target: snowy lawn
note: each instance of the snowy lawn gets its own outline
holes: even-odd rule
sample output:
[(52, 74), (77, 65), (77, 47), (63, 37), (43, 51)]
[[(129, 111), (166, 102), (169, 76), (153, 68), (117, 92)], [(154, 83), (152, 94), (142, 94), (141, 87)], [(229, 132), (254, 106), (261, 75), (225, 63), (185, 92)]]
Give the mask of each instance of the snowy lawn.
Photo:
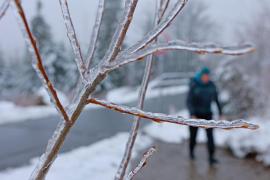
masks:
[(8, 123), (12, 123), (29, 120), (34, 119), (36, 119), (49, 116), (54, 115), (57, 113), (54, 107), (46, 106), (41, 106), (23, 107), (17, 106), (11, 102), (1, 101), (0, 102), (0, 125), (3, 124)]
[[(81, 147), (70, 152), (59, 155), (52, 167), (46, 179), (51, 180), (74, 180), (87, 179), (85, 178), (100, 180), (113, 179), (124, 152), (125, 145), (128, 138), (128, 133), (120, 133), (111, 138), (107, 139), (101, 141), (85, 147)], [(32, 160), (30, 165), (25, 166), (0, 172), (0, 180), (9, 180), (28, 179), (34, 168), (38, 159), (36, 158)], [(146, 148), (151, 145), (152, 141), (148, 136), (139, 135), (138, 140), (135, 146), (134, 155), (137, 155), (137, 152)]]

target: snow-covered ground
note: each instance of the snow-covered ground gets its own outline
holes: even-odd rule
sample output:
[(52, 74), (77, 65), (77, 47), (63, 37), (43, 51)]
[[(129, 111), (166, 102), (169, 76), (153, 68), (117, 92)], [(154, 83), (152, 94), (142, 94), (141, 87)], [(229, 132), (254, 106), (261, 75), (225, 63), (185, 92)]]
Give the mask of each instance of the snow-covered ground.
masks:
[[(128, 133), (120, 133), (112, 137), (101, 141), (86, 147), (81, 147), (70, 152), (59, 155), (52, 167), (47, 179), (51, 180), (58, 179), (72, 180), (79, 179), (84, 179), (88, 177), (92, 179), (112, 179), (116, 171), (122, 157), (126, 142), (128, 138)], [(258, 152), (257, 160), (262, 161), (265, 165), (270, 165), (270, 138), (269, 140), (270, 131), (269, 127), (270, 123), (258, 120), (259, 119), (252, 119), (252, 121), (261, 125), (260, 129), (255, 131), (238, 129), (236, 130), (215, 130), (215, 136), (217, 144), (222, 147), (230, 147), (236, 156), (242, 158), (247, 154), (251, 152)], [(139, 134), (138, 140), (135, 146), (134, 155), (140, 155), (138, 152), (151, 146), (155, 139), (171, 143), (180, 143), (188, 138), (188, 129), (186, 126), (182, 126), (165, 123), (151, 123), (142, 129), (143, 135)], [(11, 169), (0, 172), (0, 180), (27, 179), (31, 173), (38, 158), (34, 158), (29, 165), (13, 169)], [(206, 136), (203, 130), (200, 130), (198, 136), (198, 142), (206, 142)], [(187, 117), (189, 113), (185, 110), (178, 113), (179, 115)]]
[[(86, 147), (81, 147), (70, 152), (59, 155), (52, 167), (46, 179), (51, 180), (70, 180), (91, 179), (100, 180), (113, 179), (124, 152), (125, 144), (128, 137), (128, 133), (119, 133), (113, 137), (101, 141)], [(38, 159), (36, 158), (32, 160), (30, 165), (25, 166), (14, 169), (11, 169), (0, 172), (0, 180), (9, 180), (28, 179), (33, 170)], [(139, 135), (138, 140), (135, 146), (134, 155), (137, 155), (137, 152), (146, 148), (151, 145), (152, 141), (148, 136)]]
[(56, 108), (54, 108), (50, 106), (41, 106), (23, 107), (17, 106), (11, 102), (4, 101), (0, 101), (0, 125), (3, 124), (8, 123), (12, 123), (29, 120), (34, 119), (38, 119), (43, 117), (47, 117), (53, 115), (57, 113), (55, 109)]

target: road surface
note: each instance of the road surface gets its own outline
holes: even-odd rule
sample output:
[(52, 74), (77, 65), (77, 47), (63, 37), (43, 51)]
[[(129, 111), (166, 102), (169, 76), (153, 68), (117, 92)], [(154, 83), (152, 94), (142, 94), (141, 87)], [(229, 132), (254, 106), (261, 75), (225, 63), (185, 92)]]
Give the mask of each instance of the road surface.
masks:
[[(219, 164), (214, 167), (209, 167), (207, 160), (207, 150), (205, 144), (196, 146), (196, 161), (190, 161), (187, 153), (188, 146), (187, 142), (179, 144), (165, 143), (157, 141), (153, 144), (157, 146), (157, 151), (150, 159), (147, 164), (142, 170), (133, 180), (199, 180), (270, 180), (270, 169), (265, 167), (260, 163), (255, 161), (252, 159), (246, 159), (244, 160), (235, 158), (227, 151), (223, 149), (217, 149), (217, 156), (220, 162)], [(132, 163), (134, 167), (140, 159), (136, 159)], [(142, 154), (147, 150), (143, 150), (140, 154)]]

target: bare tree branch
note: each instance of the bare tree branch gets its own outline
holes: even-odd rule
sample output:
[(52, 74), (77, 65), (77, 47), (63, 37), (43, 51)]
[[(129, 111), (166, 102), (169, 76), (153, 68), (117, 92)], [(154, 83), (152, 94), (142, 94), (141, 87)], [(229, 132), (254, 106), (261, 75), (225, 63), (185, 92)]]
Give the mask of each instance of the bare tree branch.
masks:
[[(131, 158), (132, 152), (137, 136), (140, 125), (140, 117), (136, 116), (134, 119), (133, 125), (129, 135), (129, 138), (127, 142), (125, 152), (117, 172), (115, 178), (115, 180), (122, 180), (125, 176), (128, 165)], [(143, 109), (145, 97), (150, 77), (153, 59), (153, 55), (152, 54), (146, 58), (148, 58), (146, 65), (143, 78), (139, 95), (138, 105), (136, 106), (140, 109)], [(159, 4), (157, 0), (156, 16), (155, 17), (155, 25), (157, 25), (162, 17), (161, 15), (164, 10), (160, 7), (164, 4)], [(163, 7), (166, 8), (166, 7), (167, 6)]]
[(176, 124), (191, 126), (205, 128), (214, 128), (229, 129), (238, 128), (255, 129), (259, 128), (259, 126), (245, 121), (241, 119), (232, 121), (221, 120), (219, 121), (214, 120), (194, 119), (188, 119), (181, 116), (165, 115), (167, 114), (157, 113), (147, 112), (134, 107), (130, 107), (122, 105), (118, 105), (113, 103), (102, 100), (92, 98), (88, 100), (88, 103), (90, 103), (102, 106), (108, 109), (114, 110), (123, 113), (136, 116), (160, 123), (165, 122)]
[(69, 118), (63, 106), (58, 97), (57, 93), (44, 68), (42, 59), (33, 34), (32, 34), (28, 23), (20, 0), (13, 0), (15, 9), (18, 14), (18, 20), (27, 45), (31, 54), (33, 58), (33, 65), (35, 70), (44, 84), (49, 94), (52, 101), (57, 109), (62, 115), (64, 120), (67, 122), (69, 121)]
[(127, 178), (127, 180), (132, 180), (137, 173), (146, 165), (148, 159), (152, 156), (155, 151), (156, 153), (156, 149), (155, 147), (151, 147), (146, 153), (144, 153), (143, 157), (140, 161), (138, 165), (137, 165), (135, 169), (130, 172)]
[(6, 0), (1, 4), (0, 9), (0, 20), (1, 20), (3, 16), (4, 16), (6, 12), (9, 7), (10, 3), (10, 0)]
[(87, 78), (85, 76), (86, 69), (81, 50), (79, 42), (76, 35), (75, 28), (74, 28), (69, 9), (68, 5), (67, 0), (59, 0), (59, 1), (61, 8), (63, 17), (67, 31), (67, 35), (71, 44), (75, 57), (75, 61), (83, 81), (87, 82)]
[[(134, 146), (140, 124), (140, 117), (136, 116), (134, 119), (134, 121), (132, 127), (126, 147), (124, 155), (117, 172), (115, 178), (115, 180), (120, 180), (124, 178), (128, 164), (131, 158), (131, 155), (133, 147)], [(137, 107), (140, 109), (143, 109), (144, 101), (147, 88), (150, 76), (152, 64), (152, 55), (150, 55), (149, 57), (148, 55), (149, 60), (147, 60), (145, 70), (143, 79), (139, 95), (139, 99)]]
[(170, 2), (170, 0), (164, 0), (160, 1), (159, 11), (157, 12), (159, 12), (158, 15), (158, 20), (157, 24), (159, 24), (167, 9)]
[(251, 45), (247, 44), (238, 46), (226, 47), (220, 47), (216, 45), (212, 44), (207, 44), (191, 43), (187, 43), (183, 41), (171, 41), (167, 43), (154, 44), (141, 50), (126, 56), (123, 56), (113, 62), (106, 68), (111, 69), (115, 69), (126, 64), (136, 61), (140, 60), (144, 57), (148, 55), (159, 51), (170, 50), (184, 50), (194, 52), (200, 54), (208, 54), (206, 53), (215, 54), (236, 55), (242, 55), (253, 51), (256, 49)]
[(101, 24), (104, 12), (104, 0), (99, 0), (98, 10), (97, 11), (96, 18), (94, 26), (92, 30), (92, 33), (91, 38), (87, 55), (86, 61), (87, 65), (86, 66), (88, 71), (90, 68), (91, 64), (94, 54), (96, 47), (97, 40), (99, 35), (100, 29)]
[(129, 48), (125, 51), (123, 53), (129, 52), (133, 53), (144, 47), (152, 41), (166, 29), (175, 18), (181, 11), (184, 7), (186, 4), (188, 0), (177, 0), (174, 7), (164, 20), (161, 21), (158, 26), (157, 26), (151, 31), (141, 40), (131, 47)]
[(120, 50), (126, 34), (130, 24), (133, 18), (134, 13), (137, 5), (138, 0), (127, 0), (125, 4), (125, 9), (121, 20), (113, 37), (111, 43), (107, 52), (104, 58), (105, 63), (106, 62), (109, 62), (115, 59)]

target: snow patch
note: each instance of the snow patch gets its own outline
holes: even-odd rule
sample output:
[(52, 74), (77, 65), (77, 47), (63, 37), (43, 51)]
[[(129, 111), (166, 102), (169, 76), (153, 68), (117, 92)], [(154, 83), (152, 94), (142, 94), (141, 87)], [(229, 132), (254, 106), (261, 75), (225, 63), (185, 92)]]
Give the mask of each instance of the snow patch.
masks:
[(11, 102), (4, 101), (0, 101), (0, 124), (11, 123), (23, 121), (28, 120), (35, 119), (43, 117), (47, 117), (49, 116), (54, 115), (58, 112), (55, 109), (55, 108), (48, 106), (41, 106), (23, 107), (17, 106)]
[[(101, 141), (100, 141), (89, 146), (79, 148), (67, 153), (60, 154), (51, 168), (46, 179), (50, 180), (63, 179), (68, 180), (72, 180), (85, 179), (86, 177), (90, 177), (90, 179), (113, 179), (116, 172), (119, 164), (124, 153), (126, 142), (128, 138), (129, 133), (120, 133), (112, 137)], [(34, 168), (36, 164), (38, 159), (36, 158), (32, 160), (30, 165), (25, 166), (0, 172), (0, 180), (23, 179), (28, 179)], [(152, 144), (152, 140), (148, 137), (143, 135), (139, 135), (135, 145), (134, 150), (134, 156), (136, 156), (138, 152), (146, 148)]]

